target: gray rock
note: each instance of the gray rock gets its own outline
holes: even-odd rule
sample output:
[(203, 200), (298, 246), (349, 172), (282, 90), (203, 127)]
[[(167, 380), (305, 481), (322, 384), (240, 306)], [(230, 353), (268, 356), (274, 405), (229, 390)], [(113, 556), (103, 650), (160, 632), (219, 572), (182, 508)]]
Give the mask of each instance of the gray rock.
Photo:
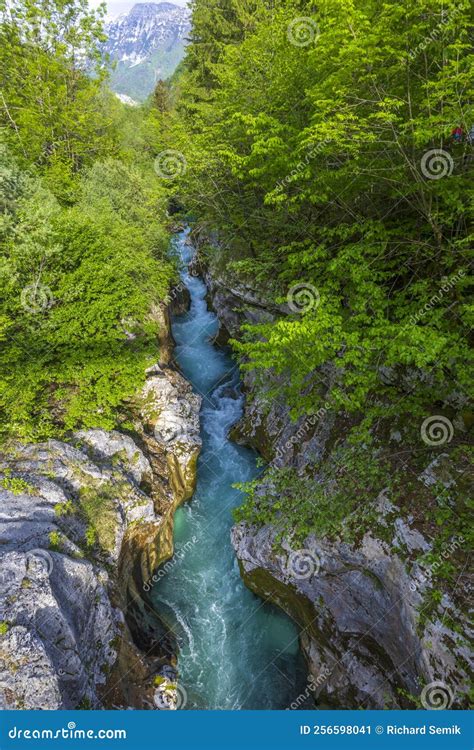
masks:
[[(16, 445), (0, 457), (0, 693), (1, 708), (60, 709), (117, 707), (154, 708), (153, 663), (142, 656), (131, 635), (139, 631), (141, 613), (146, 612), (149, 631), (139, 634), (144, 645), (148, 636), (152, 645), (161, 638), (162, 627), (147, 602), (143, 582), (150, 578), (161, 560), (172, 554), (172, 510), (192, 493), (196, 477), (195, 466), (200, 447), (198, 410), (201, 402), (179, 374), (157, 367), (137, 400), (137, 409), (144, 408), (137, 425), (148, 455), (128, 436), (102, 429), (79, 431), (73, 438), (74, 445), (56, 440), (30, 445)], [(182, 427), (179, 439), (162, 440), (147, 431), (152, 418), (146, 408), (158, 410), (157, 423), (167, 425), (174, 420)], [(157, 497), (162, 497), (166, 516), (157, 512)], [(139, 488), (145, 480), (151, 486), (153, 497)], [(167, 655), (163, 654), (157, 661), (162, 668)]]
[(225, 277), (213, 274), (213, 268), (205, 270), (204, 274), (210, 301), (213, 308), (217, 313), (221, 326), (219, 342), (225, 343), (229, 336), (237, 338), (241, 335), (240, 326), (244, 323), (254, 324), (267, 322), (271, 322), (277, 316), (285, 312), (285, 307), (272, 304), (269, 299), (262, 299), (261, 293), (240, 282), (235, 278)]
[(422, 534), (415, 529), (410, 528), (403, 518), (397, 518), (395, 521), (395, 537), (391, 544), (397, 547), (404, 546), (410, 553), (419, 550), (427, 552), (433, 547), (424, 538)]
[[(311, 682), (315, 685), (315, 696), (321, 704), (336, 707), (373, 709), (410, 707), (408, 696), (418, 696), (423, 686), (441, 674), (446, 676), (460, 706), (466, 689), (468, 677), (452, 657), (450, 670), (445, 655), (446, 643), (430, 642), (430, 659), (417, 631), (419, 595), (413, 591), (403, 561), (393, 554), (389, 546), (367, 533), (359, 547), (308, 538), (302, 550), (292, 550), (287, 542), (283, 542), (282, 551), (277, 554), (274, 549), (275, 533), (270, 526), (258, 529), (240, 523), (232, 529), (232, 538), (244, 581), (253, 591), (278, 605), (292, 617), (302, 629), (301, 643), (307, 658)], [(454, 635), (448, 627), (444, 635), (448, 642)], [(321, 680), (322, 668), (326, 672)]]
[(127, 472), (131, 475), (139, 486), (145, 480), (151, 481), (152, 472), (151, 466), (148, 460), (130, 437), (122, 434), (116, 431), (107, 431), (100, 429), (79, 431), (75, 433), (75, 438), (89, 446), (92, 450), (92, 454), (100, 459), (115, 458), (119, 458)]
[(57, 674), (40, 638), (36, 636), (35, 632), (23, 626), (15, 626), (10, 628), (0, 641), (0, 708), (4, 710), (20, 708), (26, 708), (34, 710), (53, 710), (61, 706), (61, 698)]

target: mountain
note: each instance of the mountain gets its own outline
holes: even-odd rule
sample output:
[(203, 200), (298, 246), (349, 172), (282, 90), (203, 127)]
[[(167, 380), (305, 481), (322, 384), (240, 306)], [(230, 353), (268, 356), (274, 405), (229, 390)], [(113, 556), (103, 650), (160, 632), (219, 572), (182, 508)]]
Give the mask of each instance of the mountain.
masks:
[(190, 29), (190, 12), (188, 8), (184, 8), (168, 2), (160, 3), (139, 3), (107, 24), (106, 29), (108, 39), (104, 46), (104, 51), (116, 65), (111, 74), (110, 87), (119, 95), (130, 97), (136, 101), (142, 101), (149, 95), (160, 78), (165, 78), (172, 74), (182, 58)]

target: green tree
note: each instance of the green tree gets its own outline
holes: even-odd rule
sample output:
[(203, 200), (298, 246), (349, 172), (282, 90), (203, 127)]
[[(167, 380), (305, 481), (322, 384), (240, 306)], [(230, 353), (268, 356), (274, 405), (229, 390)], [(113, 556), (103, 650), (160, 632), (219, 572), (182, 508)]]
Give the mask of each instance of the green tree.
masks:
[(3, 0), (0, 4), (0, 120), (7, 142), (22, 166), (34, 166), (48, 174), (48, 180), (55, 191), (68, 201), (72, 199), (74, 174), (83, 166), (113, 151), (113, 137), (110, 102), (111, 95), (103, 87), (104, 74), (100, 66), (99, 44), (104, 38), (101, 20), (105, 9), (89, 10), (86, 0), (43, 0), (39, 1), (22, 0), (13, 4)]
[(147, 176), (137, 169), (112, 160), (95, 163), (83, 177), (79, 186), (79, 200), (75, 206), (64, 209), (40, 181), (22, 174), (11, 160), (2, 174), (8, 199), (1, 249), (0, 280), (2, 288), (0, 315), (3, 332), (3, 344), (0, 356), (0, 404), (3, 434), (33, 439), (82, 425), (112, 427), (121, 419), (119, 406), (134, 393), (143, 380), (146, 367), (156, 360), (157, 322), (151, 311), (166, 295), (173, 270), (166, 259), (167, 235), (162, 228), (164, 200), (151, 170)]
[(4, 208), (0, 233), (0, 338), (0, 405), (2, 438), (41, 439), (82, 425), (111, 427), (124, 419), (124, 406), (143, 381), (146, 366), (157, 359), (158, 323), (153, 311), (165, 297), (174, 271), (166, 256), (168, 236), (164, 228), (167, 197), (153, 169), (153, 157), (160, 149), (156, 114), (149, 109), (126, 109), (106, 87), (99, 56), (104, 8), (91, 12), (84, 0), (22, 0), (14, 5), (3, 3), (0, 9), (2, 92), (0, 96), (0, 114), (5, 145), (0, 152), (0, 197)]
[[(246, 341), (237, 345), (249, 367), (286, 375), (284, 391), (297, 414), (317, 409), (321, 404), (320, 370), (331, 362), (334, 368), (332, 394), (336, 407), (373, 415), (382, 409), (396, 410), (397, 392), (406, 388), (397, 377), (390, 385), (380, 377), (381, 368), (414, 368), (419, 374), (430, 371), (430, 380), (404, 397), (402, 409), (409, 413), (450, 394), (454, 381), (464, 390), (469, 385), (467, 335), (472, 315), (467, 298), (470, 145), (451, 141), (450, 133), (459, 124), (467, 133), (473, 120), (469, 94), (472, 66), (469, 44), (470, 17), (467, 3), (437, 1), (386, 3), (382, 14), (377, 3), (328, 0), (313, 13), (309, 3), (287, 3), (277, 9), (268, 9), (240, 43), (223, 43), (208, 104), (197, 121), (187, 124), (188, 137), (177, 134), (189, 165), (184, 186), (190, 208), (209, 230), (219, 233), (229, 267), (260, 285), (275, 302), (286, 302), (289, 291), (301, 283), (314, 295), (313, 304), (264, 326), (249, 328)], [(303, 42), (295, 34), (295, 23), (303, 12), (309, 36)], [(420, 312), (436, 294), (439, 300), (428, 317)], [(200, 54), (200, 42), (191, 44), (187, 59)], [(446, 173), (441, 180), (435, 172), (437, 157)]]
[(167, 86), (165, 82), (160, 79), (157, 83), (153, 92), (153, 104), (157, 109), (161, 113), (167, 112), (170, 108), (169, 95), (169, 91)]

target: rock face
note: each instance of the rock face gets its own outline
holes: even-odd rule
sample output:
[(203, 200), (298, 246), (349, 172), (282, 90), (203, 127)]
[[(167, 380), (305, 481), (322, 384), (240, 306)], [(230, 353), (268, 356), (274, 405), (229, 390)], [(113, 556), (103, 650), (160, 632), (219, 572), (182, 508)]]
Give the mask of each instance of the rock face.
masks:
[[(413, 699), (421, 694), (424, 686), (435, 682), (441, 674), (456, 707), (466, 706), (469, 677), (468, 671), (459, 667), (470, 655), (467, 647), (459, 643), (458, 634), (438, 621), (429, 623), (423, 635), (418, 632), (418, 613), (424, 593), (415, 588), (402, 560), (392, 552), (390, 546), (367, 533), (358, 547), (308, 537), (302, 550), (293, 550), (286, 541), (281, 551), (275, 553), (275, 536), (271, 527), (256, 529), (240, 524), (232, 530), (232, 538), (245, 583), (256, 593), (277, 604), (301, 626), (301, 645), (308, 661), (309, 679), (318, 702), (334, 708), (361, 708), (372, 709), (413, 707)], [(460, 614), (451, 601), (450, 615), (458, 618)]]
[[(432, 550), (431, 541), (417, 527), (412, 514), (392, 503), (385, 491), (377, 499), (365, 498), (373, 507), (374, 524), (362, 530), (357, 541), (346, 542), (343, 533), (319, 538), (311, 536), (295, 547), (288, 538), (276, 540), (276, 531), (270, 524), (259, 528), (240, 522), (231, 533), (244, 582), (257, 594), (283, 608), (301, 627), (300, 643), (308, 663), (309, 683), (317, 703), (326, 707), (379, 709), (390, 708), (436, 707), (436, 700), (441, 700), (441, 707), (468, 707), (469, 673), (472, 666), (468, 643), (469, 625), (457, 601), (446, 591), (436, 607), (426, 605), (433, 593), (432, 564), (425, 559)], [(230, 434), (236, 441), (257, 448), (272, 466), (291, 468), (299, 475), (310, 473), (318, 479), (318, 466), (330, 456), (333, 445), (344, 443), (345, 431), (327, 405), (317, 415), (292, 422), (284, 399), (266, 399), (265, 389), (251, 373), (244, 373), (244, 385), (248, 396), (243, 418)], [(270, 321), (283, 310), (267, 307), (265, 299), (211, 268), (207, 272), (212, 304), (222, 323), (220, 338), (239, 337), (241, 323)], [(439, 461), (427, 467), (417, 478), (420, 486), (451, 482)], [(467, 545), (461, 536), (452, 540), (448, 558)], [(467, 581), (460, 575), (457, 594), (465, 595)], [(441, 682), (441, 696), (430, 695)], [(264, 479), (259, 490), (264, 492), (269, 486)], [(272, 372), (267, 378), (278, 384)], [(319, 481), (331, 482), (327, 474)]]
[[(115, 707), (156, 708), (154, 678), (166, 664), (173, 670), (173, 643), (148, 599), (149, 582), (159, 564), (172, 554), (173, 510), (193, 494), (199, 449), (199, 400), (185, 380), (174, 370), (156, 364), (137, 399), (134, 438), (114, 431), (89, 430), (76, 433), (68, 443), (52, 440), (42, 444), (12, 446), (0, 458), (0, 582), (0, 704), (1, 708), (61, 709)], [(145, 659), (141, 649), (151, 653)]]
[(195, 485), (197, 460), (201, 445), (199, 430), (199, 412), (202, 398), (194, 393), (188, 382), (176, 371), (155, 366), (148, 371), (148, 378), (139, 398), (140, 422), (143, 426), (142, 437), (146, 446), (155, 475), (166, 479), (166, 484), (161, 483), (156, 485), (154, 491), (155, 505), (163, 517), (160, 535), (161, 542), (158, 563), (162, 562), (172, 555), (172, 537), (173, 515), (178, 506), (193, 495)]
[(209, 292), (209, 300), (219, 319), (221, 326), (219, 334), (219, 342), (224, 344), (231, 337), (239, 337), (240, 327), (244, 323), (255, 324), (273, 321), (280, 310), (285, 309), (274, 305), (259, 296), (257, 291), (244, 285), (234, 277), (224, 277), (215, 275), (213, 269), (200, 268), (204, 273), (205, 279)]

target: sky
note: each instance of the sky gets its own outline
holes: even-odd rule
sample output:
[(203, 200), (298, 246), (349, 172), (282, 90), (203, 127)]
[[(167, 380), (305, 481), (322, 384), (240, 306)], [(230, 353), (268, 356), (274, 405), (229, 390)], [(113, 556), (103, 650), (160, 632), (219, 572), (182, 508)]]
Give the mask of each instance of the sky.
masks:
[[(107, 17), (114, 17), (129, 10), (139, 1), (147, 2), (147, 0), (105, 0), (107, 7)], [(180, 6), (187, 6), (187, 0), (166, 0)], [(89, 0), (89, 5), (92, 7), (97, 7), (101, 4), (102, 0)], [(149, 0), (158, 4), (161, 0)]]

